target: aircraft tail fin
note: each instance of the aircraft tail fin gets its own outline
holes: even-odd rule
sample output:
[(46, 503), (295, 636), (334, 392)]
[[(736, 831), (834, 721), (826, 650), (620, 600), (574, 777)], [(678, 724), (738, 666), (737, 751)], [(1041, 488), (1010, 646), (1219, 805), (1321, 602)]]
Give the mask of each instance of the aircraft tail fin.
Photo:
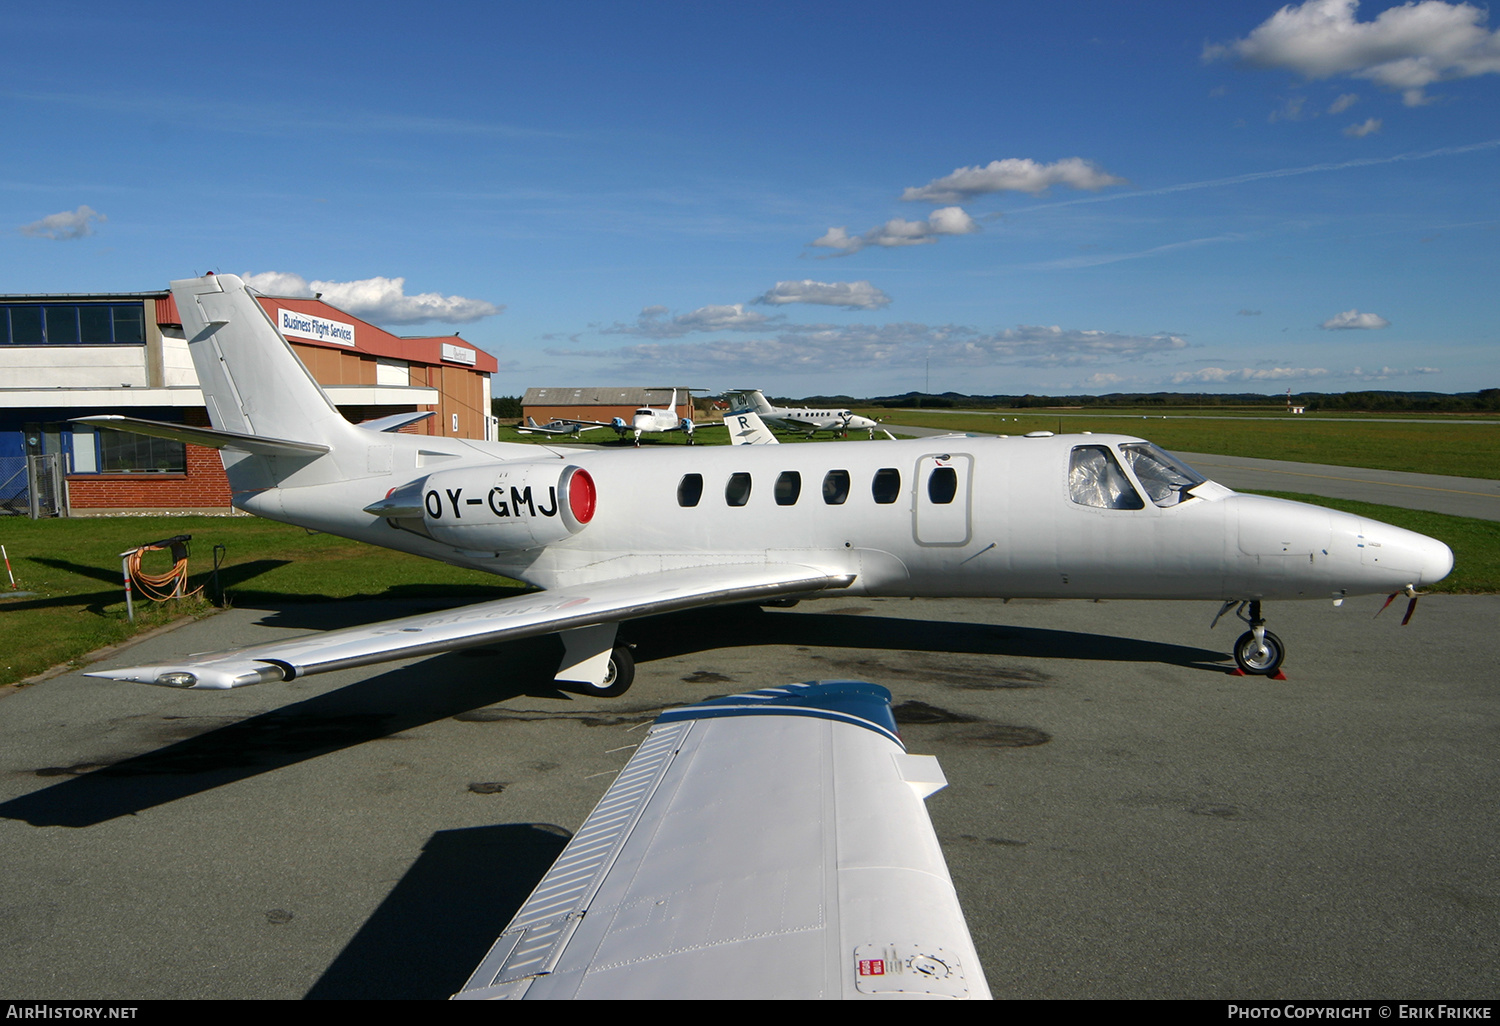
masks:
[(780, 444), (775, 436), (755, 412), (747, 410), (724, 415), (724, 423), (728, 428), (732, 445)]
[[(289, 345), (272, 320), (239, 276), (211, 274), (170, 284), (213, 429), (244, 440), (259, 436), (278, 443), (309, 443), (310, 451), (299, 456), (272, 447), (255, 450), (248, 444), (226, 446), (222, 457), (234, 492), (276, 486), (324, 452), (355, 448), (365, 433), (344, 418)], [(303, 480), (313, 484), (345, 478), (335, 460)]]
[(270, 435), (302, 441), (328, 443), (349, 435), (353, 427), (341, 415), (238, 276), (211, 274), (170, 284), (213, 427), (242, 435)]

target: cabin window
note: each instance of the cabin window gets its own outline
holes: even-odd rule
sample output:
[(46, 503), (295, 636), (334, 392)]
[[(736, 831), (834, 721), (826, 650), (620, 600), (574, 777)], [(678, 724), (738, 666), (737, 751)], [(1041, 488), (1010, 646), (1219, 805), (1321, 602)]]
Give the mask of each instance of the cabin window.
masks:
[(901, 488), (901, 479), (899, 470), (892, 468), (884, 468), (877, 471), (872, 482), (872, 492), (875, 502), (879, 504), (891, 504), (897, 501)]
[(747, 473), (734, 473), (729, 479), (725, 492), (726, 503), (730, 506), (735, 507), (747, 505), (751, 492), (751, 476)]
[(825, 476), (822, 486), (823, 499), (826, 504), (833, 505), (843, 505), (847, 499), (850, 489), (850, 473), (846, 470), (831, 470)]
[(954, 467), (940, 466), (932, 471), (927, 486), (930, 501), (935, 504), (952, 504), (957, 493), (958, 483), (957, 473)]
[(1153, 503), (1161, 507), (1170, 507), (1181, 502), (1187, 490), (1208, 480), (1191, 467), (1150, 443), (1127, 443), (1120, 446), (1123, 458)]
[(677, 492), (677, 499), (680, 507), (696, 507), (700, 501), (703, 489), (703, 479), (701, 474), (692, 473), (682, 476)]
[(777, 505), (786, 506), (795, 505), (800, 495), (801, 483), (800, 473), (793, 471), (782, 472), (778, 477), (774, 487), (774, 498)]
[(1069, 475), (1069, 487), (1072, 500), (1078, 504), (1100, 508), (1132, 510), (1144, 508), (1144, 503), (1133, 487), (1108, 448), (1101, 446), (1079, 446), (1072, 450)]

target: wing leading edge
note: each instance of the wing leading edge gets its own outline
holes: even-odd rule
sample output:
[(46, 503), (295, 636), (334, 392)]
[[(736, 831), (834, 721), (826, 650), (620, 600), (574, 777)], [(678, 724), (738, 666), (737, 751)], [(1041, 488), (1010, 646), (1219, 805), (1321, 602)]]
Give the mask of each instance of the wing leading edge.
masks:
[(848, 587), (855, 578), (801, 565), (757, 564), (704, 566), (543, 591), (450, 610), (306, 636), (168, 664), (93, 671), (89, 676), (183, 688), (225, 689), (365, 665), (704, 606), (742, 602)]
[(456, 998), (987, 998), (991, 996), (923, 800), (947, 783), (934, 757), (907, 755), (895, 732), (888, 690), (862, 682), (839, 680), (769, 689), (665, 712)]

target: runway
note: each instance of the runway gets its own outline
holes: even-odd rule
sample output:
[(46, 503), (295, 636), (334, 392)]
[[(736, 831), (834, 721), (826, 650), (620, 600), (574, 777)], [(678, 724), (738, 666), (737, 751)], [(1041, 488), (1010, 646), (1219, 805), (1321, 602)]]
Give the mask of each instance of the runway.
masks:
[[(16, 999), (443, 997), (456, 989), (626, 759), (643, 723), (663, 707), (788, 680), (862, 677), (892, 689), (910, 750), (938, 755), (951, 785), (927, 801), (994, 993), (1003, 998), (1493, 998), (1500, 989), (1500, 758), (1497, 749), (1500, 596), (1427, 596), (1408, 628), (1371, 598), (1268, 606), (1270, 625), (1288, 644), (1287, 682), (1230, 676), (1227, 653), (1240, 624), (1208, 629), (1212, 603), (832, 599), (778, 611), (733, 607), (632, 623), (640, 669), (634, 689), (620, 700), (579, 699), (551, 688), (554, 639), (218, 693), (191, 693), (63, 675), (0, 700), (0, 847), (7, 861), (0, 915), (0, 991)], [(364, 603), (229, 611), (118, 653), (117, 666), (396, 615), (411, 607)]]

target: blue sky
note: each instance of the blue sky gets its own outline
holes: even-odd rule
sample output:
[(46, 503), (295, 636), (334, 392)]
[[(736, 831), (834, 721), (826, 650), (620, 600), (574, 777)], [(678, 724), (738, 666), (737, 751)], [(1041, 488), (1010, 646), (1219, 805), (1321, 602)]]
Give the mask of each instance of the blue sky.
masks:
[(627, 3), (291, 5), (5, 4), (8, 60), (0, 67), (0, 107), (12, 141), (0, 158), (0, 293), (143, 291), (208, 269), (249, 275), (267, 291), (311, 291), (400, 334), (458, 333), (499, 358), (496, 394), (581, 383), (763, 388), (772, 394), (966, 392), (1470, 390), (1500, 385), (1500, 38), (1485, 9), (1445, 2), (1099, 3)]

